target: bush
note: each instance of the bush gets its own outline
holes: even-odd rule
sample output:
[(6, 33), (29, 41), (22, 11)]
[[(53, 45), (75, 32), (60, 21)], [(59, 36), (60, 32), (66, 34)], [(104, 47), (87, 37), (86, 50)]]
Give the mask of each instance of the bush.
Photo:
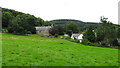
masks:
[(6, 29), (2, 29), (3, 34), (4, 33), (8, 32), (8, 30)]
[(109, 42), (107, 41), (102, 41), (101, 44), (103, 47), (109, 47), (111, 45), (107, 43)]
[(81, 42), (78, 40), (79, 39), (74, 38), (74, 42), (79, 43)]
[(74, 42), (76, 41), (73, 39), (68, 39), (69, 41)]
[(31, 31), (27, 31), (27, 34), (32, 34)]
[(101, 47), (101, 45), (97, 43), (92, 43), (90, 41), (88, 45), (92, 46), (96, 46)]
[(117, 39), (113, 39), (110, 41), (112, 46), (119, 46), (118, 40)]
[(87, 45), (90, 43), (86, 38), (84, 38), (81, 43)]
[(69, 36), (64, 38), (67, 40), (70, 40), (72, 38)]
[(76, 43), (80, 43), (80, 41), (79, 40), (75, 40)]
[(57, 37), (60, 35), (56, 34), (53, 36)]

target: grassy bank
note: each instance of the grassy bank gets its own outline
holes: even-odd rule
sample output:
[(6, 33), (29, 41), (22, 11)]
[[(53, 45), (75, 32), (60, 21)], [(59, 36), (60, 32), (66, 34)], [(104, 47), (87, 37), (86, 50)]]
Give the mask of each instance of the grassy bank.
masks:
[(80, 44), (76, 43), (61, 39), (55, 38), (44, 37), (34, 36), (30, 36), (18, 35), (6, 33), (2, 33), (2, 59), (3, 57), (2, 64), (4, 66), (38, 66), (118, 66), (118, 49), (106, 48), (99, 47), (87, 46)]

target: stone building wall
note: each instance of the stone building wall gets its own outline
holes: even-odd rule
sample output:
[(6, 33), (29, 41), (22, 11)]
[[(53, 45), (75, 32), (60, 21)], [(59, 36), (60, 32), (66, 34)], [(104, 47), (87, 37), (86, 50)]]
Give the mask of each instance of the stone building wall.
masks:
[(44, 36), (49, 36), (49, 31), (47, 30), (40, 30), (35, 32), (38, 34)]

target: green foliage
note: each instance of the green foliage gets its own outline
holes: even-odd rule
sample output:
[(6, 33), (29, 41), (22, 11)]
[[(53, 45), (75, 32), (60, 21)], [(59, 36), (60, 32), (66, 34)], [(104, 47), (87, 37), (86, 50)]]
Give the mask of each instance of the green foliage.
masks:
[(79, 43), (81, 42), (79, 40), (75, 38), (74, 41), (74, 42)]
[(107, 19), (109, 18), (106, 18), (103, 16), (102, 15), (100, 21), (103, 23), (107, 23), (108, 22)]
[(53, 35), (57, 34), (60, 35), (64, 35), (65, 29), (64, 31), (64, 27), (58, 26), (57, 25), (53, 26), (50, 30), (50, 34)]
[(117, 46), (118, 45), (117, 38), (117, 30), (116, 32), (117, 28), (114, 26), (116, 25), (114, 25), (109, 21), (106, 20), (108, 19), (103, 17), (103, 19), (101, 16), (101, 21), (96, 31), (96, 35), (98, 37), (96, 39), (98, 43), (100, 43), (104, 46)]
[(71, 29), (72, 33), (78, 33), (79, 32), (79, 28), (78, 28), (77, 24), (73, 23), (75, 22), (71, 22), (67, 24), (66, 24), (65, 28), (66, 26), (66, 32), (70, 31)]
[(64, 38), (67, 40), (70, 40), (72, 38), (69, 36)]
[(2, 12), (2, 27), (8, 27), (9, 23), (11, 23), (11, 22), (13, 18), (14, 17), (12, 13), (8, 12)]
[(50, 22), (55, 24), (56, 25), (60, 26), (65, 27), (65, 25), (71, 22), (75, 22), (73, 23), (77, 24), (78, 27), (80, 32), (82, 32), (87, 29), (89, 25), (93, 25), (94, 27), (94, 29), (96, 29), (98, 25), (98, 23), (96, 22), (85, 22), (77, 20), (71, 19), (57, 19), (55, 20), (51, 20)]
[(66, 27), (64, 28), (66, 33), (70, 36), (73, 34), (71, 33), (78, 33), (79, 31), (79, 29), (76, 23), (72, 22), (68, 23), (64, 26)]
[(119, 38), (120, 40), (120, 27), (118, 27), (117, 32), (117, 38)]
[(84, 35), (83, 37), (82, 44), (88, 45), (89, 41)]
[(9, 31), (6, 29), (2, 29), (2, 33), (7, 33)]
[(94, 34), (92, 26), (89, 26), (89, 27), (85, 33), (84, 34), (84, 38), (82, 39), (86, 39), (91, 42), (95, 42), (95, 34)]
[(53, 27), (49, 30), (49, 31), (51, 35), (59, 34), (58, 33), (59, 31), (57, 27), (55, 26)]
[(113, 46), (115, 47), (119, 45), (118, 42), (118, 40), (116, 39), (118, 39), (120, 34), (119, 33), (119, 29), (116, 25), (112, 24), (112, 22), (106, 20), (109, 18), (101, 17), (100, 21), (101, 20), (102, 21), (98, 24), (98, 28), (96, 30), (95, 29), (93, 33), (93, 29), (94, 29), (92, 26), (88, 27), (88, 28), (84, 33), (84, 34), (83, 38), (82, 43), (88, 45), (92, 45), (96, 44), (96, 46), (110, 47)]
[(58, 34), (53, 35), (56, 37), (58, 37)]
[(64, 35), (65, 31), (65, 27), (59, 26), (56, 25), (56, 26), (58, 30), (58, 34), (60, 35)]
[(51, 26), (52, 25), (51, 22), (47, 21), (46, 21), (42, 24), (45, 26)]
[[(2, 24), (3, 26), (1, 27), (7, 27), (9, 33), (15, 33), (20, 34), (33, 33), (33, 34), (36, 33), (35, 27), (38, 26), (46, 25), (46, 22), (42, 19), (38, 17), (37, 19), (34, 15), (33, 15), (22, 13), (14, 10), (3, 8), (2, 7), (3, 11), (2, 9), (3, 13), (3, 18), (2, 16), (3, 23)], [(47, 26), (49, 24), (50, 26), (50, 23), (47, 22)]]
[(97, 43), (88, 42), (90, 43), (86, 44), (92, 46), (102, 47), (103, 46)]

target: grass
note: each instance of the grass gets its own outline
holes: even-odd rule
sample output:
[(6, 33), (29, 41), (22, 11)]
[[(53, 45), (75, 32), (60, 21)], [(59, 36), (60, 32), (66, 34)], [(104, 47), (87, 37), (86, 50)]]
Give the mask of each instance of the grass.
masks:
[(80, 44), (68, 41), (63, 39), (55, 38), (42, 37), (36, 36), (30, 36), (18, 35), (6, 33), (2, 33), (2, 59), (3, 57), (2, 64), (4, 66), (118, 66), (118, 49), (106, 48), (99, 47), (87, 46)]

